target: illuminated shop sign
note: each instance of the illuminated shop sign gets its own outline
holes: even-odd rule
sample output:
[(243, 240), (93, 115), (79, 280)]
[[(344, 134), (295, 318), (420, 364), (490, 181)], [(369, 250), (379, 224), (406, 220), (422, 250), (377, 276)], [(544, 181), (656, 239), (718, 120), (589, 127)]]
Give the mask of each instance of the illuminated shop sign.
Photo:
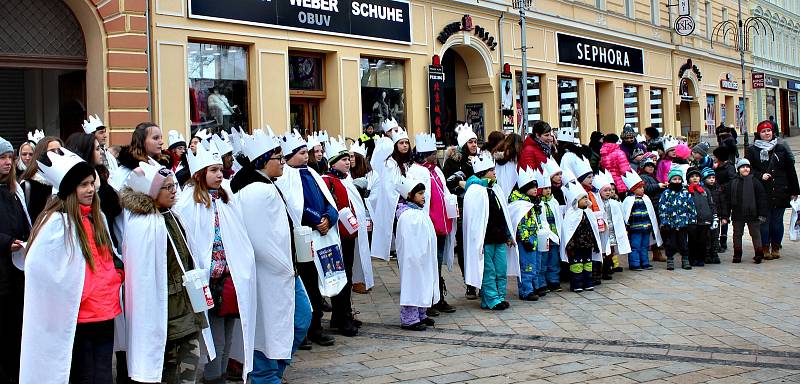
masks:
[(643, 53), (642, 49), (565, 34), (557, 32), (558, 50), (558, 63), (569, 64), (639, 74), (643, 74)]

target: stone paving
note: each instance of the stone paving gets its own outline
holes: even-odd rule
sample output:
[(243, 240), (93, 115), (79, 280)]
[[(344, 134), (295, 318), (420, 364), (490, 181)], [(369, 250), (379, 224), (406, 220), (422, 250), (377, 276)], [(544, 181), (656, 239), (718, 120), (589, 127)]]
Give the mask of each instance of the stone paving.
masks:
[(354, 306), (365, 324), (360, 335), (354, 338), (337, 337), (335, 347), (315, 347), (311, 352), (299, 351), (285, 378), (291, 383), (386, 383), (399, 382), (422, 383), (578, 383), (800, 383), (800, 275), (797, 269), (800, 253), (798, 243), (790, 242), (787, 234), (782, 259), (752, 264), (752, 249), (745, 237), (745, 257), (742, 264), (731, 264), (732, 250), (720, 255), (724, 263), (691, 270), (666, 271), (665, 263), (654, 263), (654, 271), (616, 273), (613, 281), (605, 281), (592, 292), (578, 294), (569, 292), (551, 293), (537, 302), (522, 302), (516, 296), (516, 284), (509, 279), (510, 310), (498, 312), (479, 309), (479, 301), (467, 301), (463, 295), (465, 289), (457, 266), (445, 275), (450, 292), (446, 299), (459, 309), (455, 314), (443, 314), (436, 318), (436, 327), (423, 332), (404, 331), (399, 328), (399, 274), (396, 262), (373, 261), (376, 285), (368, 295), (353, 294)]

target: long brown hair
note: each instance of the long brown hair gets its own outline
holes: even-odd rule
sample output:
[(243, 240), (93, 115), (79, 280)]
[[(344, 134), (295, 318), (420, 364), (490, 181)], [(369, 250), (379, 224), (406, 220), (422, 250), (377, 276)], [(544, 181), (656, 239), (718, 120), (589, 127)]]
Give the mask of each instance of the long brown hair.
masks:
[(33, 152), (33, 156), (31, 162), (21, 176), (19, 180), (28, 180), (35, 176), (39, 169), (38, 165), (37, 160), (40, 161), (46, 156), (47, 148), (51, 142), (56, 141), (63, 146), (62, 140), (56, 137), (52, 136), (48, 136), (41, 139), (36, 145)]
[(505, 164), (510, 161), (517, 162), (522, 151), (523, 145), (523, 139), (519, 134), (513, 133), (506, 136), (502, 144), (503, 155), (502, 159), (497, 162), (500, 164)]
[(367, 161), (365, 157), (358, 153), (353, 153), (354, 158), (355, 160), (351, 166), (350, 173), (353, 179), (364, 177), (371, 171), (371, 167), (369, 162)]
[[(206, 181), (206, 177), (209, 167), (206, 167), (192, 175), (191, 184), (194, 185), (193, 197), (196, 203), (203, 204), (207, 208), (211, 208), (211, 198), (209, 195), (209, 188)], [(228, 196), (224, 188), (220, 187), (218, 191), (221, 200), (227, 204), (229, 200)]]
[[(0, 184), (7, 184), (12, 196), (15, 195), (16, 191), (17, 182), (16, 181), (16, 166), (17, 158), (12, 151), (11, 154), (12, 165), (10, 168), (10, 172), (5, 176), (0, 176)], [(22, 203), (24, 204), (24, 200)]]
[(129, 150), (132, 156), (138, 160), (143, 162), (147, 162), (150, 156), (146, 153), (145, 144), (148, 134), (148, 132), (151, 127), (158, 127), (158, 125), (152, 122), (142, 122), (137, 125), (132, 135)]
[[(74, 237), (70, 235), (73, 231), (73, 225), (78, 239), (83, 256), (92, 271), (95, 271), (95, 260), (91, 250), (86, 231), (82, 224), (82, 219), (76, 189), (65, 200), (55, 197), (50, 198), (43, 211), (36, 220), (33, 227), (27, 249), (30, 249), (30, 245), (35, 241), (41, 229), (54, 213), (64, 215), (66, 220), (65, 243), (70, 250), (74, 244)], [(106, 225), (102, 215), (98, 196), (96, 194), (92, 200), (91, 209), (92, 224), (94, 232), (94, 242), (98, 249), (111, 246), (111, 241), (109, 237)]]

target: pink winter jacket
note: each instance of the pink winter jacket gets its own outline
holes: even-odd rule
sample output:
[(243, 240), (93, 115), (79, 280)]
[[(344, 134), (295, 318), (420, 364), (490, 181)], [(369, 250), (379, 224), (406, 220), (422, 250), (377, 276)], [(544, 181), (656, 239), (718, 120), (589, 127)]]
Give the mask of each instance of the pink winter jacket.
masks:
[(600, 150), (601, 159), (600, 160), (600, 165), (612, 175), (618, 193), (623, 193), (627, 191), (627, 188), (623, 181), (622, 176), (631, 170), (631, 168), (624, 151), (615, 143), (604, 143)]

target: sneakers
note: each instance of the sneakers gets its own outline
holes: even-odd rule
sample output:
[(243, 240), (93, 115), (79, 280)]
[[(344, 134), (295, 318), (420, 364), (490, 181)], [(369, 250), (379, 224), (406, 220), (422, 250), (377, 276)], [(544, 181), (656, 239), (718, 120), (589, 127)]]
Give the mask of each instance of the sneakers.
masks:
[(538, 289), (534, 292), (540, 297), (542, 297), (546, 296), (549, 291), (549, 290), (547, 287), (543, 287)]
[(782, 245), (778, 244), (772, 244), (771, 259), (780, 259), (781, 255), (781, 251)]
[(688, 259), (684, 257), (681, 262), (682, 266), (682, 269), (687, 270), (691, 270), (692, 268), (691, 264)]
[(429, 317), (428, 317), (424, 319), (420, 322), (426, 326), (434, 326), (435, 324), (435, 320)]
[(418, 331), (424, 331), (428, 328), (421, 322), (419, 322), (409, 325), (401, 325), (401, 328), (405, 330)]
[(563, 290), (560, 284), (561, 283), (556, 283), (552, 284), (548, 284), (548, 288), (549, 292), (562, 292)]
[(434, 308), (438, 311), (442, 313), (452, 313), (456, 312), (456, 307), (450, 305), (443, 299), (442, 298), (439, 302), (434, 305)]
[(594, 286), (592, 286), (584, 288), (585, 291), (594, 291)]
[(521, 300), (528, 301), (537, 301), (539, 300), (539, 296), (534, 292), (533, 292), (524, 297), (520, 297)]
[(466, 292), (465, 295), (466, 299), (471, 300), (475, 300), (478, 298), (477, 294), (476, 289), (475, 287), (467, 286)]
[(629, 267), (629, 270), (632, 271), (643, 271), (644, 269), (640, 267)]
[(653, 266), (651, 265), (648, 265), (641, 267), (645, 270), (653, 270)]
[(570, 290), (573, 292), (578, 293), (584, 292), (582, 288), (575, 288)]

